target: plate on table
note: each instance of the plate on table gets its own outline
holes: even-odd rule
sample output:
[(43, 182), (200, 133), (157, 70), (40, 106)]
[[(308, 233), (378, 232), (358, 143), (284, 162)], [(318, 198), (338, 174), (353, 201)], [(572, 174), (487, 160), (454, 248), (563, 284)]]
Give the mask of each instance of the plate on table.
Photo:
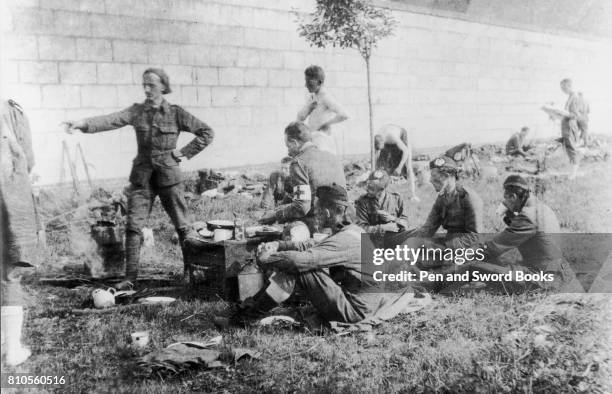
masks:
[(155, 296), (153, 297), (147, 297), (139, 299), (138, 302), (142, 304), (169, 304), (175, 301), (176, 301), (176, 299), (171, 297), (167, 297)]
[(261, 228), (256, 231), (256, 236), (277, 236), (282, 235), (283, 231), (283, 229), (279, 227), (275, 226), (261, 226)]
[(201, 237), (206, 238), (212, 238), (215, 232), (207, 230), (206, 228), (201, 228), (203, 229), (198, 230), (198, 233)]

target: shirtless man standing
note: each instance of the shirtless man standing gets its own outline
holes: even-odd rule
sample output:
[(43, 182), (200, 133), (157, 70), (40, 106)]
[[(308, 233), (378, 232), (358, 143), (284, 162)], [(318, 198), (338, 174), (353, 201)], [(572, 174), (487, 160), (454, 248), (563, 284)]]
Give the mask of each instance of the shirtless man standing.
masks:
[(333, 154), (337, 154), (337, 150), (335, 141), (331, 133), (330, 125), (344, 121), (349, 118), (345, 111), (329, 93), (323, 87), (325, 76), (323, 69), (317, 65), (312, 65), (305, 69), (305, 85), (308, 90), (310, 95), (305, 105), (297, 114), (297, 120), (301, 122), (305, 122), (311, 131), (311, 140), (320, 150), (329, 152)]

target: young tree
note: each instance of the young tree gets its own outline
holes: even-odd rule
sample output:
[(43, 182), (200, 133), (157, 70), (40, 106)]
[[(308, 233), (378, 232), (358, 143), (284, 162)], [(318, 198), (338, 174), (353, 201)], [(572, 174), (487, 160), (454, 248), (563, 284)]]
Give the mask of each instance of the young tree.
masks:
[(316, 10), (312, 13), (305, 16), (297, 14), (299, 26), (298, 31), (312, 46), (323, 48), (329, 45), (336, 47), (357, 49), (365, 61), (366, 65), (369, 118), (371, 167), (375, 169), (374, 135), (371, 90), (371, 78), (370, 59), (373, 51), (379, 40), (392, 34), (396, 23), (388, 10), (374, 7), (369, 0), (316, 0)]

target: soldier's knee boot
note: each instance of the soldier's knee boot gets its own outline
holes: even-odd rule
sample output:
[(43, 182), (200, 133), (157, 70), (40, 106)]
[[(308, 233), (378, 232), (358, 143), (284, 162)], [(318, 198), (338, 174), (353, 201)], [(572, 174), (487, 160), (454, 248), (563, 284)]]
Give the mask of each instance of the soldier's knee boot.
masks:
[(177, 229), (178, 238), (179, 240), (179, 244), (182, 250), (184, 248), (184, 244), (185, 240), (193, 235), (191, 230), (189, 229), (191, 228), (179, 228), (181, 229)]
[(264, 288), (255, 295), (246, 299), (240, 304), (234, 306), (231, 311), (228, 317), (216, 316), (213, 320), (215, 325), (219, 328), (226, 328), (230, 326), (247, 326), (266, 315), (268, 311), (279, 305), (265, 292)]
[(191, 238), (197, 238), (194, 232), (191, 228), (188, 227), (186, 228), (177, 229), (177, 232), (182, 253), (184, 266), (183, 281), (188, 284), (190, 277), (190, 268), (186, 258), (186, 247), (185, 243), (186, 239)]
[(137, 279), (138, 273), (141, 246), (142, 242), (142, 238), (140, 234), (131, 230), (126, 233), (126, 272), (125, 279), (129, 281), (133, 281)]

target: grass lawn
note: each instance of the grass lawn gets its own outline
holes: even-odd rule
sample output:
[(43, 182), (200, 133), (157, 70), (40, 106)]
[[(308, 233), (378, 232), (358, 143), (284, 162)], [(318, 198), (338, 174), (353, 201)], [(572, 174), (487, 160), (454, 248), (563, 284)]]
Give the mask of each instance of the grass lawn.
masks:
[[(451, 297), (435, 296), (432, 306), (416, 313), (398, 317), (375, 331), (374, 336), (361, 334), (337, 336), (330, 333), (319, 336), (304, 332), (287, 330), (239, 329), (220, 332), (212, 323), (212, 317), (225, 310), (226, 304), (214, 295), (198, 296), (199, 291), (185, 291), (172, 306), (150, 306), (98, 315), (73, 315), (65, 311), (87, 303), (92, 288), (83, 286), (72, 289), (42, 286), (36, 280), (66, 263), (81, 263), (84, 257), (78, 253), (77, 234), (88, 232), (84, 224), (74, 222), (71, 227), (48, 234), (49, 247), (44, 265), (23, 280), (32, 301), (27, 311), (24, 342), (33, 350), (33, 355), (25, 364), (2, 372), (25, 372), (41, 375), (65, 375), (68, 385), (61, 392), (250, 392), (552, 392), (612, 392), (610, 360), (612, 353), (612, 298), (608, 295), (526, 295), (500, 296), (483, 293)], [(579, 178), (572, 183), (563, 177), (550, 178), (543, 198), (557, 214), (564, 232), (612, 232), (612, 164), (599, 162), (585, 165)], [(223, 335), (222, 349), (249, 347), (262, 352), (261, 360), (244, 360), (220, 369), (194, 370), (175, 376), (151, 375), (137, 366), (138, 353), (129, 346), (130, 332), (147, 329), (150, 333), (153, 347), (160, 348), (180, 340), (202, 341), (213, 336)], [(183, 271), (180, 250), (169, 241), (174, 230), (157, 201), (150, 222), (156, 236), (156, 246), (144, 252), (142, 263), (148, 270)], [(197, 219), (232, 218), (232, 211), (238, 211), (252, 219), (256, 218), (257, 201), (233, 196), (224, 199), (191, 201)], [(481, 196), (485, 204), (485, 230), (492, 233), (500, 224), (493, 214), (501, 198), (503, 175), (492, 179), (466, 180)], [(409, 216), (415, 226), (423, 222), (435, 198), (431, 185), (423, 185), (417, 189), (421, 202), (409, 204)], [(565, 165), (565, 158), (558, 150), (549, 167), (554, 170)], [(392, 185), (392, 189), (407, 195), (407, 185)], [(353, 189), (352, 198), (364, 191)], [(58, 209), (64, 203), (55, 200)]]

